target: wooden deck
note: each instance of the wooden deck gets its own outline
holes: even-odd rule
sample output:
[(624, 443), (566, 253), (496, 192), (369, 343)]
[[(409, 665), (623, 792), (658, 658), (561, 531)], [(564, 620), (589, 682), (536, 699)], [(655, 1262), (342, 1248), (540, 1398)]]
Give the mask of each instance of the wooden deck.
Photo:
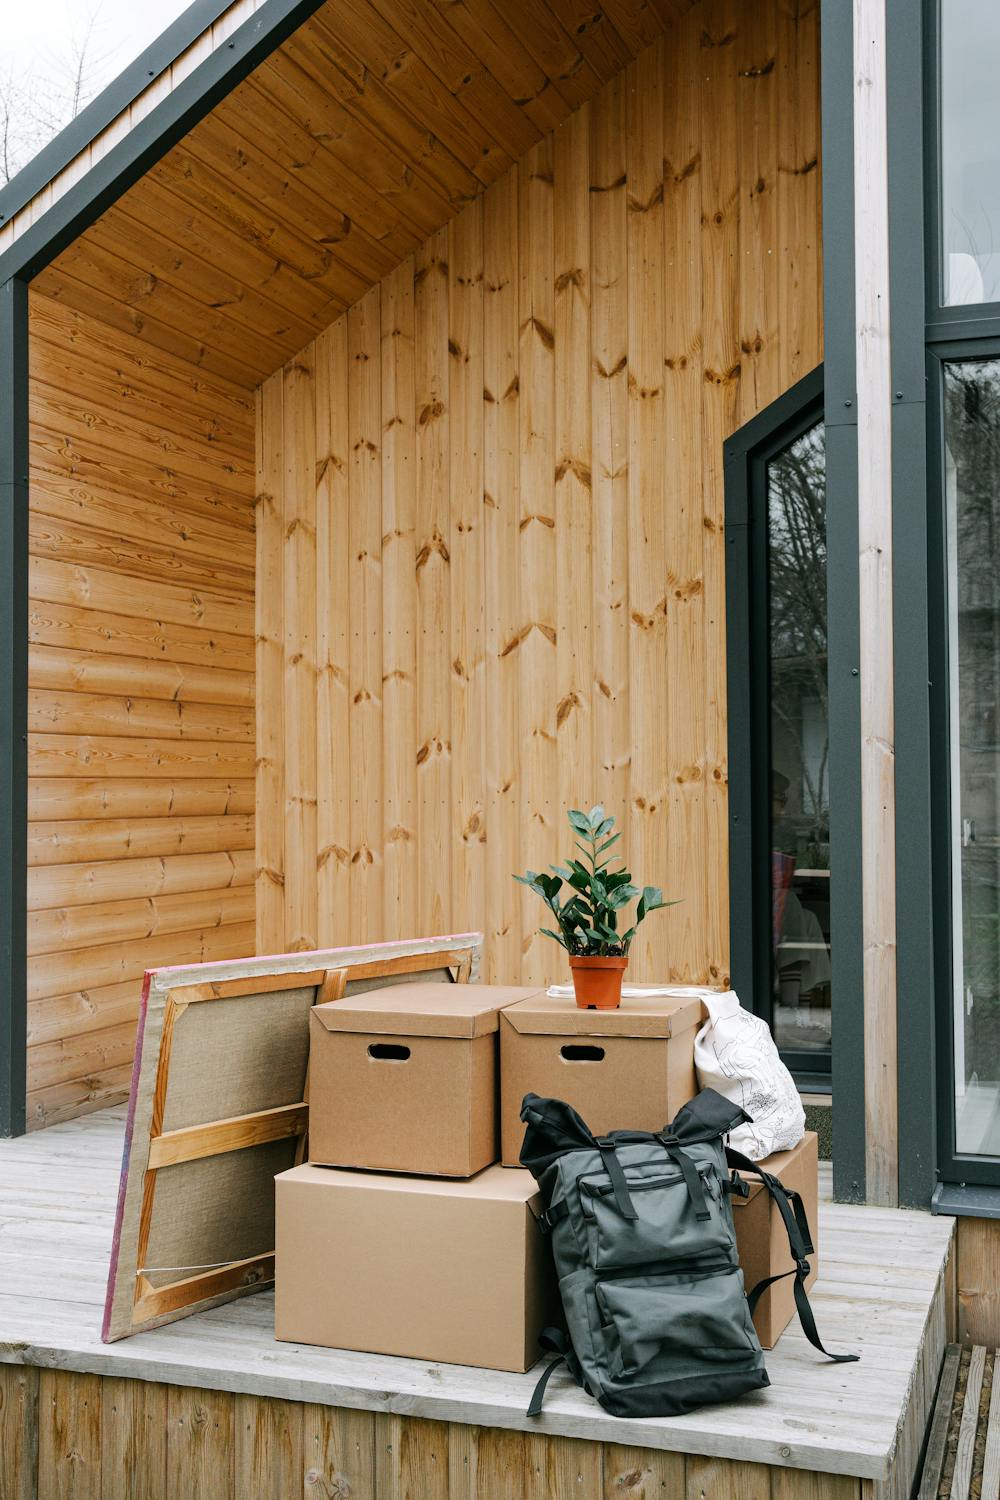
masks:
[[(335, 1407), (352, 1422), (359, 1411), (379, 1414), (372, 1422), (433, 1419), (427, 1430), (491, 1429), (498, 1439), (521, 1432), (588, 1441), (608, 1453), (629, 1445), (645, 1454), (678, 1454), (769, 1465), (772, 1475), (790, 1469), (851, 1477), (808, 1492), (814, 1496), (900, 1497), (908, 1495), (953, 1314), (952, 1220), (915, 1213), (822, 1203), (820, 1219), (821, 1272), (813, 1300), (822, 1335), (832, 1347), (860, 1351), (861, 1363), (844, 1366), (826, 1364), (792, 1328), (766, 1358), (772, 1387), (733, 1404), (674, 1419), (619, 1420), (605, 1414), (565, 1378), (554, 1379), (543, 1419), (533, 1423), (523, 1416), (533, 1377), (279, 1344), (272, 1337), (273, 1297), (266, 1292), (112, 1346), (101, 1345), (99, 1331), (125, 1112), (115, 1108), (0, 1145), (0, 1363), (104, 1377), (86, 1388), (94, 1401), (102, 1383), (115, 1391), (116, 1412), (129, 1381), (155, 1382), (172, 1390), (187, 1388), (265, 1398), (271, 1407), (304, 1402), (303, 1412)], [(60, 1406), (57, 1447), (80, 1454), (66, 1437), (67, 1405), (78, 1413), (79, 1400), (57, 1375), (32, 1376), (38, 1424)], [(32, 1400), (31, 1381), (6, 1371), (7, 1419), (15, 1421), (13, 1398)], [(613, 1492), (577, 1478), (565, 1491), (586, 1500)], [(343, 1492), (305, 1484), (306, 1496)], [(646, 1494), (619, 1484), (613, 1494)], [(108, 1446), (98, 1424), (97, 1453)], [(91, 1494), (64, 1486), (51, 1493)], [(39, 1456), (45, 1452), (44, 1434), (36, 1434)], [(459, 1494), (449, 1480), (441, 1495)]]

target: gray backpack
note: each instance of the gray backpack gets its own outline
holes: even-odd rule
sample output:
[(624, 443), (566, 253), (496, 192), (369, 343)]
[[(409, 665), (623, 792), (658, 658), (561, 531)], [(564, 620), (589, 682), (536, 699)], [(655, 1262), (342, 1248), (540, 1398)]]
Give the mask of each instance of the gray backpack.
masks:
[(552, 1370), (565, 1360), (574, 1378), (612, 1414), (625, 1417), (678, 1415), (770, 1384), (751, 1314), (758, 1298), (780, 1275), (765, 1279), (746, 1296), (737, 1253), (730, 1195), (749, 1192), (746, 1183), (729, 1169), (735, 1167), (758, 1175), (782, 1212), (793, 1256), (795, 1301), (805, 1335), (816, 1348), (837, 1362), (857, 1359), (856, 1355), (829, 1355), (819, 1339), (804, 1288), (813, 1248), (801, 1198), (724, 1143), (726, 1134), (748, 1118), (740, 1108), (708, 1088), (681, 1109), (670, 1127), (659, 1133), (621, 1131), (595, 1138), (577, 1113), (564, 1102), (527, 1094), (520, 1114), (527, 1127), (520, 1159), (538, 1181), (545, 1207), (540, 1227), (550, 1234), (566, 1327), (543, 1332), (543, 1347), (557, 1354), (538, 1382), (527, 1415), (538, 1415)]

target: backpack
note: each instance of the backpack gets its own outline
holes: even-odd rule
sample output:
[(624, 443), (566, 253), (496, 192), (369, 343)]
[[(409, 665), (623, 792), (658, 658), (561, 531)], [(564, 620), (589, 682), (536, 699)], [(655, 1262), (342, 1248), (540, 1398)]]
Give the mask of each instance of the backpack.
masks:
[[(623, 1130), (595, 1138), (579, 1115), (565, 1102), (526, 1094), (520, 1115), (527, 1127), (520, 1160), (538, 1182), (544, 1207), (539, 1226), (550, 1237), (567, 1329), (544, 1329), (541, 1346), (557, 1355), (539, 1379), (526, 1414), (539, 1415), (548, 1379), (563, 1361), (576, 1381), (611, 1414), (624, 1417), (677, 1415), (769, 1386), (763, 1355), (751, 1315), (763, 1290), (785, 1275), (793, 1275), (796, 1306), (805, 1335), (816, 1348), (836, 1362), (854, 1361), (856, 1354), (831, 1354), (822, 1347), (804, 1288), (813, 1247), (801, 1197), (724, 1143), (727, 1133), (748, 1119), (741, 1107), (706, 1088), (680, 1110), (669, 1128), (657, 1133)], [(762, 1281), (746, 1296), (739, 1264), (730, 1195), (748, 1196), (749, 1187), (730, 1167), (758, 1175), (783, 1215), (795, 1268)]]

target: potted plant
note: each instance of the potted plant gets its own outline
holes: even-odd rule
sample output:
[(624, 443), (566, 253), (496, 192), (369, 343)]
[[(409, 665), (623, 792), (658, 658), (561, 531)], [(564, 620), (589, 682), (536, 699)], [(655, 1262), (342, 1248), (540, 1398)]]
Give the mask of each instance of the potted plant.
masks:
[[(569, 955), (577, 1006), (584, 1008), (612, 1009), (620, 1006), (622, 984), (630, 947), (641, 922), (650, 912), (676, 903), (664, 901), (660, 889), (648, 886), (639, 891), (627, 869), (612, 870), (609, 852), (622, 835), (612, 832), (615, 820), (599, 804), (588, 813), (571, 809), (567, 818), (578, 837), (576, 846), (585, 860), (571, 859), (561, 866), (550, 866), (551, 874), (528, 873), (513, 877), (536, 892), (552, 912), (558, 929), (541, 928), (541, 932), (561, 945)], [(618, 924), (625, 921), (624, 908), (638, 897), (633, 923), (621, 931)], [(559, 901), (564, 882), (572, 889), (567, 899)]]

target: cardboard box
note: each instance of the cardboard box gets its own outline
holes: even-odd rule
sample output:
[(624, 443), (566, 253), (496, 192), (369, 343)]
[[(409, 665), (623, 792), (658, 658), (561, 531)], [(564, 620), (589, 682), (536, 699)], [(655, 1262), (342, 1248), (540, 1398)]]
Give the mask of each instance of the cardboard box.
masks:
[(677, 993), (623, 999), (621, 1009), (605, 1011), (579, 1009), (572, 998), (552, 997), (542, 991), (502, 1011), (500, 1025), (501, 1077), (501, 1153), (504, 1166), (517, 1167), (524, 1128), (520, 1120), (521, 1103), (526, 1092), (563, 1099), (576, 1109), (596, 1135), (618, 1128), (660, 1130), (697, 1090), (694, 1062), (694, 1036), (704, 1014), (699, 995)]
[[(761, 1182), (748, 1174), (743, 1174), (751, 1189), (748, 1199), (731, 1198), (740, 1262), (748, 1294), (761, 1279), (793, 1268), (786, 1230), (780, 1212)], [(818, 1268), (818, 1139), (815, 1132), (806, 1132), (802, 1141), (791, 1151), (774, 1154), (760, 1163), (761, 1167), (801, 1194), (817, 1254), (810, 1256), (811, 1274), (806, 1283), (807, 1290), (814, 1284)], [(764, 1292), (754, 1313), (754, 1322), (762, 1348), (771, 1349), (795, 1314), (793, 1278), (787, 1277)]]
[(498, 1159), (497, 1036), (499, 1007), (535, 994), (532, 988), (416, 982), (379, 988), (313, 1008), (311, 1020), (309, 1160), (318, 1164), (467, 1178)]
[(384, 1176), (305, 1165), (276, 1177), (276, 1337), (280, 1340), (521, 1372), (539, 1358), (538, 1336), (542, 1327), (559, 1320), (559, 1302), (549, 1246), (536, 1221), (542, 1205), (533, 1179), (525, 1170), (513, 1174), (495, 1165), (467, 1181)]

